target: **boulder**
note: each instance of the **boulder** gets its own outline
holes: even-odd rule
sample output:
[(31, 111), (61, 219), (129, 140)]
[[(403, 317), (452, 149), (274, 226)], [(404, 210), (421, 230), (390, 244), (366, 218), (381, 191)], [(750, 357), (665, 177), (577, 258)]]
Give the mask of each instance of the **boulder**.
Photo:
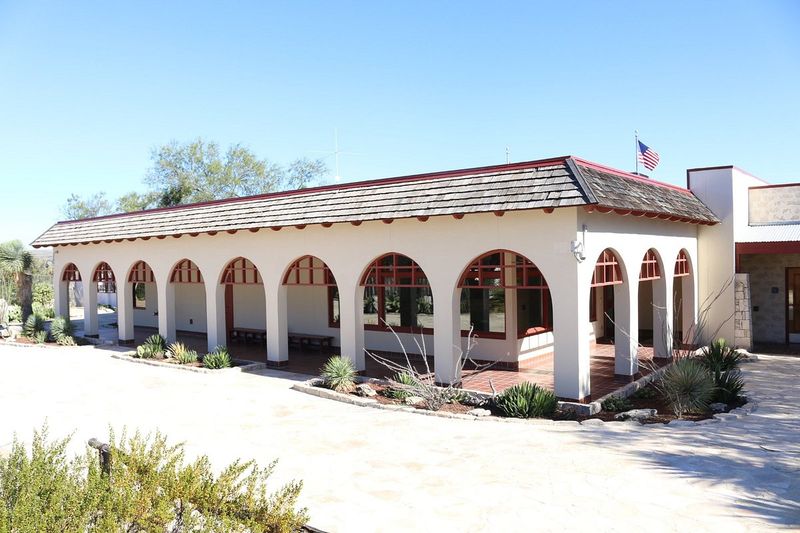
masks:
[(416, 405), (420, 403), (424, 402), (424, 398), (417, 396), (409, 396), (404, 399), (405, 404), (410, 405)]
[(377, 395), (377, 393), (369, 384), (365, 383), (363, 384), (359, 384), (356, 388), (355, 392), (358, 396), (367, 397), (373, 397)]
[(709, 405), (709, 409), (714, 413), (719, 413), (726, 412), (727, 410), (727, 406), (725, 403), (717, 402), (718, 403), (713, 403)]
[(491, 411), (487, 409), (480, 408), (476, 408), (471, 410), (466, 414), (472, 415), (478, 417), (482, 417), (489, 416), (491, 415)]
[(656, 409), (635, 409), (627, 411), (615, 415), (615, 419), (624, 421), (629, 420), (633, 420), (640, 421), (651, 417), (656, 415), (657, 413)]

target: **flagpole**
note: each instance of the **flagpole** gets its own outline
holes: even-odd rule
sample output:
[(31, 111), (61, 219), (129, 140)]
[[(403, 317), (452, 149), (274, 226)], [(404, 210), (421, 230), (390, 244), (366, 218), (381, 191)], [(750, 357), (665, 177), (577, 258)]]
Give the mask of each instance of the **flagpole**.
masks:
[(635, 130), (635, 172), (638, 176), (639, 172), (638, 170), (639, 154), (639, 147), (638, 134), (638, 130)]

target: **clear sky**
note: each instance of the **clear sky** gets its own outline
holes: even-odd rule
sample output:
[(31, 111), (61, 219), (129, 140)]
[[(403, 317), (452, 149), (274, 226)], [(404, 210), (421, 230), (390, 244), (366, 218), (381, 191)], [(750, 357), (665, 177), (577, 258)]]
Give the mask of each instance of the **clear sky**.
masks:
[(654, 178), (684, 185), (687, 167), (733, 164), (773, 182), (800, 181), (800, 2), (519, 2), (184, 2), (0, 2), (0, 241), (18, 237), (28, 243), (58, 219), (66, 196), (104, 190), (112, 197), (141, 188), (152, 147), (174, 139), (185, 142), (199, 136), (224, 144), (243, 143), (262, 157), (282, 162), (332, 149), (334, 128), (338, 128), (341, 150), (358, 153), (341, 157), (341, 175), (348, 181), (505, 162), (506, 145), (515, 161), (571, 154), (627, 170), (634, 166), (633, 130), (662, 157)]

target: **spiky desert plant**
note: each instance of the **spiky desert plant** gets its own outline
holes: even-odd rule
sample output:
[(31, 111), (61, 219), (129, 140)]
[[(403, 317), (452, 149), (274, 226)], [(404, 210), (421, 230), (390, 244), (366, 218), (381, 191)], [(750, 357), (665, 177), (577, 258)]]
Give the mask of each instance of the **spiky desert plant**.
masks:
[(218, 345), (214, 350), (203, 357), (202, 363), (205, 368), (214, 369), (220, 369), (229, 368), (233, 365), (227, 348)]
[(355, 382), (356, 372), (350, 360), (339, 356), (335, 356), (328, 359), (323, 367), (320, 375), (326, 387), (338, 392), (350, 393), (355, 389)]
[(664, 399), (679, 419), (688, 413), (705, 411), (712, 399), (715, 391), (715, 386), (713, 378), (702, 364), (692, 358), (684, 358), (676, 361), (666, 370), (661, 378), (655, 382), (655, 386), (659, 389)]
[(734, 404), (740, 400), (745, 385), (743, 380), (739, 371), (734, 370), (720, 373), (714, 375), (715, 391), (713, 397), (713, 401), (728, 404)]
[(701, 354), (697, 360), (710, 372), (714, 374), (736, 370), (739, 366), (743, 358), (743, 354), (726, 343), (725, 339), (720, 338), (703, 349)]
[(554, 393), (531, 382), (521, 382), (510, 387), (494, 398), (495, 406), (506, 416), (520, 418), (530, 418), (551, 417), (556, 411), (558, 400)]
[(50, 327), (50, 332), (54, 340), (58, 342), (64, 337), (72, 337), (74, 333), (74, 327), (68, 317), (58, 316), (52, 320)]
[(21, 241), (16, 240), (0, 244), (0, 274), (8, 276), (15, 281), (17, 288), (17, 300), (21, 307), (22, 319), (24, 322), (32, 313), (32, 268), (34, 262), (32, 254), (27, 250)]
[(401, 400), (413, 395), (413, 389), (418, 383), (416, 379), (408, 372), (397, 372), (389, 381), (389, 386), (386, 392), (387, 396), (394, 399)]
[(77, 346), (77, 344), (74, 338), (74, 337), (65, 335), (56, 340), (57, 344), (63, 346)]
[(169, 345), (167, 352), (171, 358), (180, 364), (189, 364), (198, 361), (198, 355), (196, 351), (188, 349), (184, 343), (176, 342)]
[(143, 344), (149, 346), (155, 357), (163, 357), (167, 349), (167, 344), (165, 339), (159, 334), (153, 334), (146, 339)]
[(34, 338), (35, 335), (44, 330), (44, 319), (40, 316), (35, 314), (31, 314), (24, 323), (23, 328), (23, 332), (26, 337), (30, 338)]
[(35, 333), (31, 338), (32, 340), (38, 344), (42, 344), (46, 342), (48, 339), (48, 332), (44, 330), (40, 330)]

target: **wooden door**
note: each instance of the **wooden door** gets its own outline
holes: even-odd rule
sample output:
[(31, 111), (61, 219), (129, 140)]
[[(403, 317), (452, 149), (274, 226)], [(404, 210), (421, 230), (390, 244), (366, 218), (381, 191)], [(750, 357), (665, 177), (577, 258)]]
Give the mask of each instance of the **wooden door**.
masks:
[(800, 268), (787, 268), (786, 283), (786, 306), (787, 328), (787, 341), (791, 343), (796, 343), (800, 342)]

